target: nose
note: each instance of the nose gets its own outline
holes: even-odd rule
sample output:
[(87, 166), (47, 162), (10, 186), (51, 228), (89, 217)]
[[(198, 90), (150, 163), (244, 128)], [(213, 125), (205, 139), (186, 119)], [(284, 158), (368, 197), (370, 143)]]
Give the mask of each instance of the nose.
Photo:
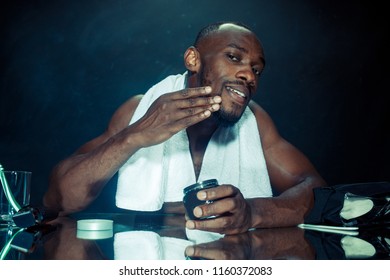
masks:
[(257, 83), (257, 77), (253, 71), (252, 67), (250, 66), (242, 66), (244, 67), (240, 68), (236, 75), (236, 78), (240, 80), (245, 81), (248, 86), (255, 87)]

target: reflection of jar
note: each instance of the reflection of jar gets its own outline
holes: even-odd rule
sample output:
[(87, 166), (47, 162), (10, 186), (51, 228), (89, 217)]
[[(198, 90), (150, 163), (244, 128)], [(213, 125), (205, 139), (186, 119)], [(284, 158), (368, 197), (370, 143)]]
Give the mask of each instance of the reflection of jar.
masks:
[(196, 183), (187, 187), (183, 190), (184, 195), (183, 202), (186, 209), (187, 214), (191, 220), (204, 219), (211, 218), (213, 217), (205, 217), (199, 218), (195, 217), (193, 213), (193, 209), (197, 206), (204, 204), (209, 204), (214, 202), (213, 200), (209, 200), (203, 201), (198, 199), (197, 196), (197, 192), (203, 189), (213, 188), (214, 187), (218, 186), (218, 181), (215, 179), (211, 179)]

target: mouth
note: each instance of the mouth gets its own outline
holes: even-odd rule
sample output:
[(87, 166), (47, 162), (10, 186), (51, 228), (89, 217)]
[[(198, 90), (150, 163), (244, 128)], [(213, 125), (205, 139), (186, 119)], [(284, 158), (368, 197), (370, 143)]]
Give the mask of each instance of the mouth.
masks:
[(245, 104), (248, 98), (248, 94), (246, 91), (238, 89), (237, 87), (225, 86), (227, 87), (225, 87), (228, 92), (236, 102), (241, 104)]

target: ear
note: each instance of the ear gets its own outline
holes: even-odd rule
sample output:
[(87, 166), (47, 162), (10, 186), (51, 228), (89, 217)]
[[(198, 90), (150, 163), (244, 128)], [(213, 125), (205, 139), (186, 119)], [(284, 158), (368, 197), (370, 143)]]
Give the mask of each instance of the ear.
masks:
[(199, 71), (201, 65), (200, 54), (196, 48), (192, 46), (186, 50), (186, 51), (184, 55), (184, 60), (185, 66), (189, 72), (196, 73)]

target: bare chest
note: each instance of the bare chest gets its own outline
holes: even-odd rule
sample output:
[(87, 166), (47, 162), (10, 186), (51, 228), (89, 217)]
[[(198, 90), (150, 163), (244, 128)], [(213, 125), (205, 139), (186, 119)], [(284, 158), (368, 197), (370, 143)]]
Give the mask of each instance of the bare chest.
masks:
[(204, 153), (206, 151), (192, 151), (191, 149), (191, 154), (193, 166), (195, 174), (196, 180), (198, 180), (201, 170), (203, 161)]

